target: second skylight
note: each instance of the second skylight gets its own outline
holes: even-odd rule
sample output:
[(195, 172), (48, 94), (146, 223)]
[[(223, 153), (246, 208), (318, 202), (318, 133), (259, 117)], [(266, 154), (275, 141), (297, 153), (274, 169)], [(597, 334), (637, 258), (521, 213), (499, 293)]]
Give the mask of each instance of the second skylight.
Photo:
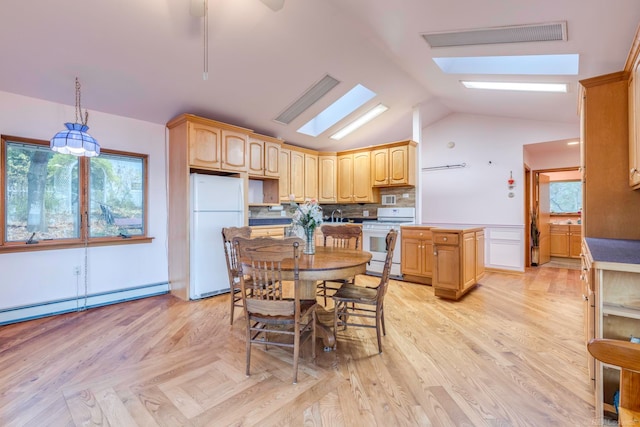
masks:
[(371, 99), (376, 96), (376, 93), (363, 86), (358, 84), (348, 92), (304, 125), (297, 130), (297, 132), (316, 137), (341, 120)]
[(579, 54), (559, 54), (557, 55), (530, 55), (508, 56), (462, 57), (442, 57), (433, 59), (443, 72), (450, 74), (484, 74), (507, 75), (578, 75)]

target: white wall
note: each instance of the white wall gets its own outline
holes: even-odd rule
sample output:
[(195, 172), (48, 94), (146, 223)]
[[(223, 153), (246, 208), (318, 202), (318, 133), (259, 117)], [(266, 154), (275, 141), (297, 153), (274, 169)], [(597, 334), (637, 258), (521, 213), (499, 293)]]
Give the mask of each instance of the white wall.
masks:
[[(166, 288), (168, 279), (167, 264), (167, 220), (165, 172), (165, 126), (89, 110), (89, 132), (99, 143), (103, 149), (111, 149), (148, 154), (148, 235), (154, 238), (153, 243), (95, 247), (88, 250), (88, 294), (108, 293), (129, 288), (161, 284)], [(16, 253), (0, 253), (0, 311), (8, 308), (41, 304), (46, 302), (75, 297), (79, 293), (84, 295), (84, 276), (77, 277), (73, 273), (73, 266), (80, 266), (84, 269), (85, 260), (84, 249), (66, 249)], [(64, 123), (75, 121), (75, 106), (58, 104), (8, 93), (0, 91), (0, 134), (44, 140), (48, 140), (56, 133), (64, 128)]]
[[(436, 166), (466, 163), (466, 168), (432, 171), (420, 171), (420, 189), (422, 197), (422, 223), (427, 224), (478, 225), (487, 226), (487, 266), (524, 272), (524, 172), (523, 145), (579, 137), (579, 126), (573, 124), (553, 123), (464, 114), (453, 114), (423, 129), (423, 139), (420, 150), (422, 168)], [(493, 234), (508, 243), (508, 250), (502, 250), (490, 239)], [(511, 171), (516, 182), (514, 190), (510, 190), (507, 183)], [(517, 264), (512, 255), (516, 245), (519, 255)], [(500, 256), (500, 251), (512, 258), (507, 260)], [(448, 142), (456, 143), (453, 148), (448, 148)], [(513, 191), (513, 197), (508, 196)]]

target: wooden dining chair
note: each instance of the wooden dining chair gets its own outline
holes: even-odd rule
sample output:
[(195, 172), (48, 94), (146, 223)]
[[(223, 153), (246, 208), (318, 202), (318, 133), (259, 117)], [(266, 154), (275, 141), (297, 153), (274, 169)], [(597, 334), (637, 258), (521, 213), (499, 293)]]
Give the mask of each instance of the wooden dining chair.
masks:
[[(381, 335), (387, 335), (384, 320), (384, 298), (388, 288), (390, 271), (397, 238), (397, 230), (390, 230), (386, 237), (386, 248), (387, 252), (383, 269), (379, 284), (376, 288), (359, 286), (355, 284), (343, 284), (332, 297), (335, 303), (334, 316), (334, 333), (337, 337), (338, 326), (343, 326), (345, 330), (349, 326), (372, 328), (376, 329), (379, 354), (382, 353)], [(373, 325), (363, 319), (375, 319)], [(337, 347), (337, 340), (334, 349)]]
[(592, 339), (587, 345), (589, 353), (596, 359), (604, 363), (620, 367), (619, 404), (617, 409), (618, 413), (618, 421), (620, 426), (640, 426), (640, 344), (626, 341), (608, 339)]
[[(360, 249), (362, 234), (362, 227), (355, 225), (340, 224), (342, 225), (322, 225), (321, 230), (323, 237), (323, 245), (342, 248)], [(325, 307), (327, 303), (327, 298), (337, 291), (342, 284), (349, 283), (354, 283), (355, 277), (346, 279), (333, 281), (321, 281), (317, 286), (317, 295), (323, 297)], [(331, 295), (327, 294), (331, 291)]]
[[(234, 241), (241, 261), (241, 271), (240, 280), (246, 316), (246, 375), (250, 376), (251, 344), (263, 344), (267, 350), (269, 345), (293, 348), (293, 384), (297, 383), (298, 362), (301, 345), (311, 337), (312, 357), (315, 361), (316, 321), (316, 300), (300, 300), (299, 268), (300, 246), (304, 244), (303, 240), (298, 238), (277, 239), (266, 237), (251, 239), (236, 237)], [(286, 298), (283, 291), (282, 262), (287, 259), (293, 259), (293, 298)], [(277, 341), (269, 339), (281, 335)]]
[(222, 229), (222, 237), (224, 245), (224, 250), (227, 267), (230, 290), (230, 324), (233, 325), (234, 317), (234, 307), (243, 307), (241, 293), (240, 274), (241, 270), (239, 265), (233, 240), (236, 237), (250, 238), (251, 234), (251, 229), (248, 225), (243, 227), (227, 227)]

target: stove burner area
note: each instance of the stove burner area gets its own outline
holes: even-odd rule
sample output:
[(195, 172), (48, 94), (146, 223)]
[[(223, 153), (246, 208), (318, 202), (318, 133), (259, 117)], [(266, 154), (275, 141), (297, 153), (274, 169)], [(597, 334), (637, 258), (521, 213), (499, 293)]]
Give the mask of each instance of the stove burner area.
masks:
[(401, 225), (415, 224), (415, 208), (379, 208), (377, 213), (378, 221), (367, 221), (363, 222), (363, 250), (370, 252), (373, 256), (367, 268), (367, 274), (379, 276), (383, 270), (386, 257), (386, 236), (390, 229), (394, 229), (398, 231), (398, 235), (394, 252), (390, 274), (390, 277), (396, 279), (402, 279), (401, 268), (400, 264), (401, 260)]

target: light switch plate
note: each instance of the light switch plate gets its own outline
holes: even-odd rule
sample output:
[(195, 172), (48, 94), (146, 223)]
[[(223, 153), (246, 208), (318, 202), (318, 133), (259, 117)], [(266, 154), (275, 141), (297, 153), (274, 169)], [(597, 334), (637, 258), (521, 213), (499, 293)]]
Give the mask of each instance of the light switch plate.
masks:
[(282, 210), (280, 213), (281, 217), (286, 217), (287, 215), (286, 216), (286, 211)]
[(369, 212), (368, 210), (364, 210), (362, 214), (363, 214), (363, 217), (367, 217), (369, 216)]

